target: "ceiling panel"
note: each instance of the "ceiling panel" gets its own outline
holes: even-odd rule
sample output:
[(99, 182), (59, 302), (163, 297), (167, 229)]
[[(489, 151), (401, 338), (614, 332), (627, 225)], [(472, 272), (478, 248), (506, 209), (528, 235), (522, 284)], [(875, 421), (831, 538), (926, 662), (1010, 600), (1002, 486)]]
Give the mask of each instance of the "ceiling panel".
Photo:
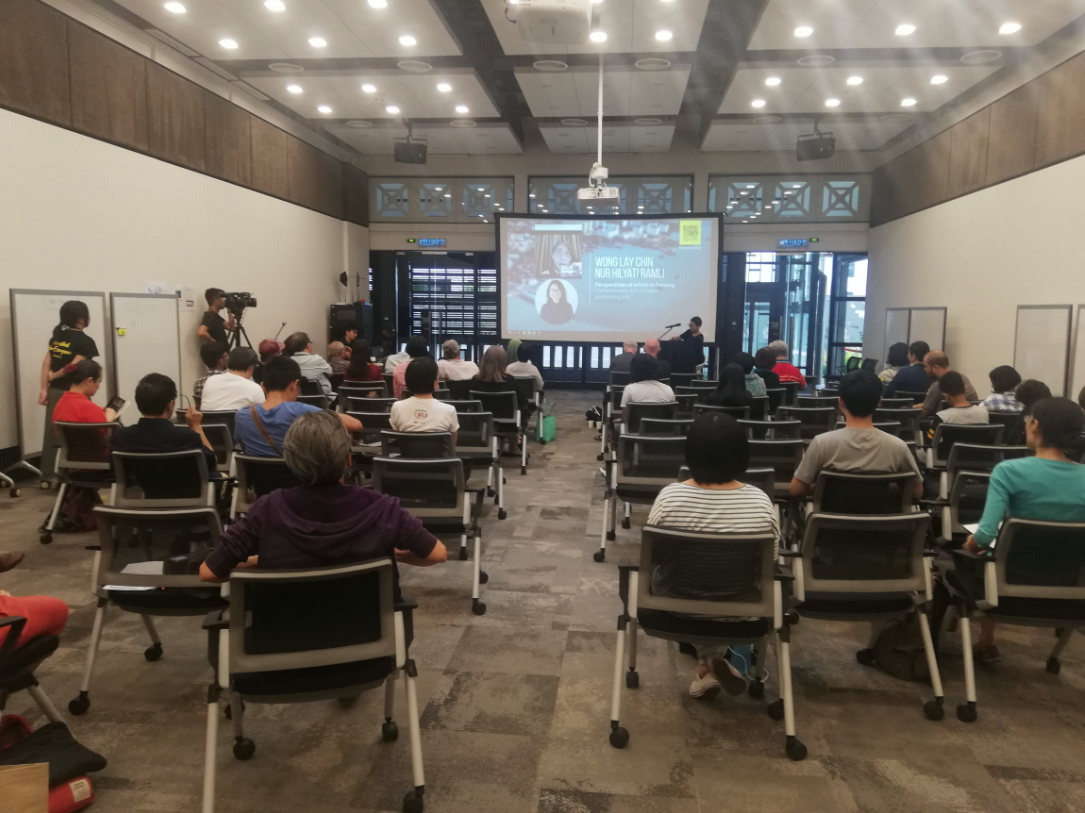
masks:
[[(812, 122), (781, 122), (760, 124), (752, 121), (718, 121), (713, 123), (702, 145), (702, 151), (708, 152), (729, 151), (794, 151), (797, 136), (813, 132)], [(832, 132), (837, 140), (837, 150), (872, 150), (880, 148), (884, 143), (911, 125), (911, 121), (896, 122), (852, 122), (821, 124), (820, 129), (825, 132)]]
[[(436, 155), (520, 154), (523, 150), (509, 127), (504, 124), (480, 124), (477, 128), (413, 127), (413, 137), (427, 140), (429, 152)], [(326, 130), (365, 154), (393, 154), (393, 138), (407, 136), (406, 128), (384, 126), (362, 129), (336, 124)]]
[[(604, 125), (603, 150), (605, 160), (607, 154), (665, 152), (669, 150), (675, 127), (673, 123), (666, 122), (656, 125)], [(592, 154), (597, 152), (597, 130), (596, 126), (580, 127), (571, 127), (555, 124), (541, 126), (540, 131), (550, 151), (554, 153), (573, 153)]]
[[(1034, 45), (1085, 13), (1085, 0), (771, 0), (750, 42), (749, 50), (876, 48), (986, 47)], [(1016, 34), (1004, 35), (999, 33), (1000, 26), (1010, 21), (1022, 26)], [(895, 29), (902, 24), (915, 25), (914, 34), (898, 36)], [(813, 27), (813, 33), (806, 37), (795, 37), (794, 30), (801, 26)]]
[[(662, 2), (658, 0), (607, 0), (592, 7), (599, 15), (598, 29), (607, 32), (607, 40), (603, 43), (588, 42), (581, 45), (568, 46), (526, 42), (522, 40), (515, 24), (505, 18), (506, 0), (480, 0), (487, 14), (505, 53), (511, 55), (532, 54), (696, 52), (709, 0), (681, 0), (677, 2)], [(672, 32), (672, 39), (667, 41), (656, 40), (656, 32), (666, 29)]]
[[(632, 66), (604, 70), (604, 116), (677, 115), (689, 76), (689, 67), (684, 65), (661, 71), (642, 71)], [(597, 116), (598, 72), (593, 68), (573, 68), (560, 73), (541, 72), (532, 67), (515, 69), (515, 74), (533, 115), (537, 117)]]

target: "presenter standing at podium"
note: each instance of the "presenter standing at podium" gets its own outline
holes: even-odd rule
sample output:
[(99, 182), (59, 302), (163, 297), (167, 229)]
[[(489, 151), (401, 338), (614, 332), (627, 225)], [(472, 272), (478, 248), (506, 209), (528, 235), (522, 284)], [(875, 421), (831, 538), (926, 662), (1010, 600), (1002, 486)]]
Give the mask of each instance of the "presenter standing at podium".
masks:
[(689, 323), (689, 328), (679, 336), (672, 338), (672, 341), (682, 341), (688, 343), (689, 347), (687, 348), (690, 356), (696, 360), (694, 364), (700, 364), (704, 359), (704, 336), (700, 331), (702, 321), (700, 317), (694, 316)]

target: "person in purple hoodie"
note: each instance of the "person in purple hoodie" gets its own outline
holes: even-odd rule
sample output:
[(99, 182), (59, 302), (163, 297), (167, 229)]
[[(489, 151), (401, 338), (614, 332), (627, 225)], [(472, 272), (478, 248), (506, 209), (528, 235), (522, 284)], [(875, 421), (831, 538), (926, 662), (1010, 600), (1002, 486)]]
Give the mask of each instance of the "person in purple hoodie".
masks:
[[(423, 527), (421, 521), (400, 507), (398, 499), (342, 482), (350, 461), (351, 439), (336, 413), (324, 410), (300, 414), (285, 435), (283, 452), (286, 464), (303, 485), (277, 490), (259, 498), (251, 507), (247, 515), (225, 530), (219, 545), (208, 554), (200, 569), (200, 581), (216, 583), (227, 580), (234, 567), (256, 567), (263, 569), (298, 569), (349, 564), (392, 555), (397, 563), (428, 566), (446, 562), (446, 547)], [(394, 571), (395, 601), (401, 600), (398, 571)]]

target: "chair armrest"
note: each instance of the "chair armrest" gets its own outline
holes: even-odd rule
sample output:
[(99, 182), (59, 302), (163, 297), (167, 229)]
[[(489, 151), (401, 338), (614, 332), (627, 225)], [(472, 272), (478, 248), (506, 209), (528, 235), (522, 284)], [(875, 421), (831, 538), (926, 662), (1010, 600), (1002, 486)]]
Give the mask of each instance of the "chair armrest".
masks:
[(95, 551), (101, 551), (101, 545), (88, 545), (84, 546), (85, 550), (94, 552)]
[(207, 630), (220, 629), (228, 629), (230, 622), (228, 607), (227, 609), (217, 610), (210, 612), (205, 618), (203, 625), (203, 629)]
[(778, 555), (782, 558), (802, 558), (802, 551), (794, 551), (789, 549), (783, 548), (778, 548)]
[(628, 559), (621, 559), (618, 564), (619, 571), (639, 571), (639, 563)]
[(394, 611), (402, 614), (405, 649), (409, 660), (410, 647), (413, 642), (413, 612), (418, 606), (417, 601), (403, 595), (400, 601), (394, 604)]
[(794, 581), (795, 577), (794, 572), (788, 567), (780, 565), (777, 565), (774, 573), (774, 580), (782, 582)]
[(27, 622), (26, 618), (21, 616), (13, 615), (0, 618), (0, 628), (11, 627), (2, 645), (0, 645), (0, 662), (4, 661), (10, 653), (14, 651), (25, 626)]
[(418, 601), (404, 595), (399, 602), (395, 603), (394, 607), (394, 611), (400, 611), (409, 612), (418, 608)]
[(960, 557), (969, 560), (982, 562), (991, 560), (993, 552), (989, 549), (984, 549), (983, 552), (975, 552), (967, 551), (962, 548), (949, 551), (952, 557), (956, 558)]

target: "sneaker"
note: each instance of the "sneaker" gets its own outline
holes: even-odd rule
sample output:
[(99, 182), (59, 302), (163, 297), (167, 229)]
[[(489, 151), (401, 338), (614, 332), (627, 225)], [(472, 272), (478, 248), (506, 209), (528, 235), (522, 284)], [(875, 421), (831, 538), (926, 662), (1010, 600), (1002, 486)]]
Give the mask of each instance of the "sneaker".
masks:
[(992, 666), (1001, 663), (1001, 655), (996, 645), (991, 646), (982, 648), (978, 647), (974, 647), (973, 652), (973, 659), (983, 666)]
[(725, 691), (732, 696), (739, 696), (747, 690), (747, 679), (727, 660), (722, 658), (712, 659), (711, 670)]
[(711, 670), (702, 677), (695, 677), (690, 687), (690, 695), (696, 699), (711, 700), (718, 696), (721, 690), (721, 686)]

